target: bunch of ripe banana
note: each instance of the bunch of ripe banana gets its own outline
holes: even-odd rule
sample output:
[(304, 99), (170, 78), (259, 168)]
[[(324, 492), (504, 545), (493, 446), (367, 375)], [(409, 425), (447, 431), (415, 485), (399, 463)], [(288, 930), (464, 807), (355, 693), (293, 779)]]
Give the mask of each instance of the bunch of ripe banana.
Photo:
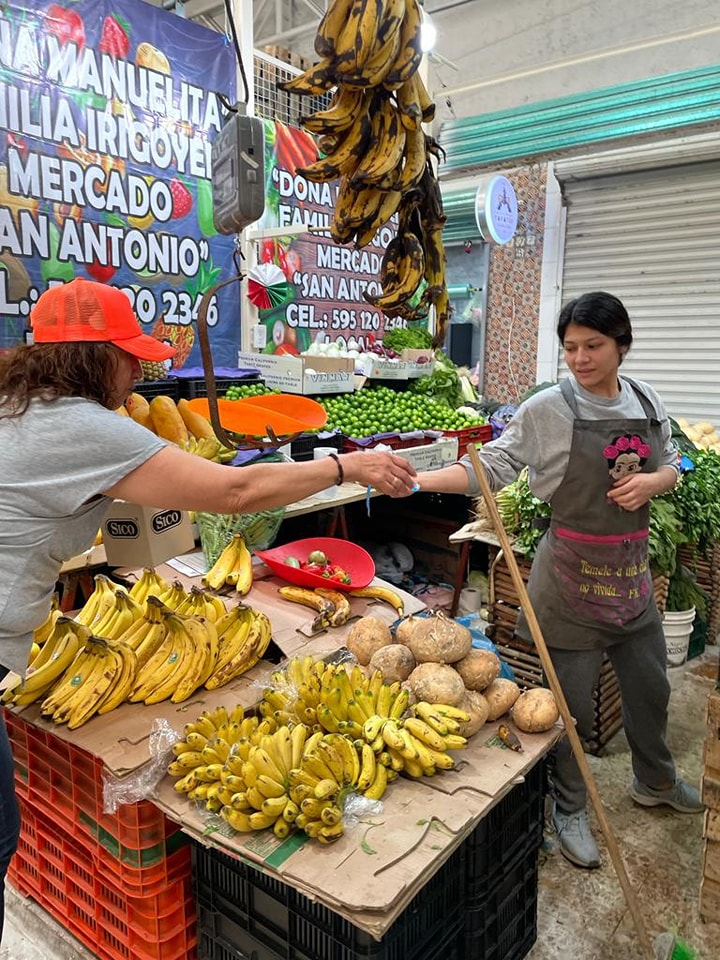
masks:
[(214, 563), (202, 578), (203, 586), (213, 590), (218, 590), (226, 585), (232, 587), (238, 595), (244, 596), (251, 590), (253, 579), (252, 558), (241, 533), (236, 533), (226, 545)]
[(136, 654), (125, 644), (91, 635), (79, 650), (73, 660), (42, 702), (41, 714), (59, 724), (66, 723), (70, 729), (76, 729), (96, 714), (103, 714), (112, 710), (126, 700), (134, 682), (137, 666)]
[(330, 733), (339, 733), (354, 739), (362, 739), (364, 725), (369, 717), (379, 714), (387, 718), (400, 719), (408, 709), (408, 694), (398, 683), (384, 684), (381, 671), (375, 671), (369, 679), (357, 664), (348, 670), (343, 664), (327, 663), (308, 657), (290, 659), (284, 670), (275, 670), (270, 676), (271, 687), (264, 690), (258, 709), (263, 717), (272, 717), (277, 723), (293, 723), (302, 722)]
[(269, 618), (263, 613), (246, 606), (238, 604), (217, 621), (215, 625), (218, 638), (218, 656), (211, 673), (204, 682), (206, 688), (212, 690), (224, 685), (253, 668), (264, 655), (272, 638), (272, 628)]
[(455, 761), (446, 751), (464, 749), (467, 745), (467, 739), (459, 733), (461, 722), (467, 722), (469, 715), (463, 711), (448, 705), (432, 705), (422, 702), (413, 707), (414, 715), (397, 719), (376, 714), (367, 719), (363, 728), (363, 736), (378, 758), (378, 762), (413, 778), (434, 775), (438, 769), (446, 770), (455, 767)]
[(399, 594), (390, 588), (381, 586), (371, 586), (355, 589), (345, 592), (322, 587), (306, 588), (295, 586), (278, 587), (278, 592), (284, 599), (310, 607), (317, 612), (312, 625), (312, 631), (344, 625), (352, 614), (348, 596), (378, 599), (388, 603), (395, 608), (399, 616), (403, 615), (404, 605)]
[(418, 72), (422, 58), (421, 39), (422, 13), (418, 0), (331, 0), (319, 25), (314, 46), (320, 59), (306, 72), (280, 86), (301, 95), (317, 95), (336, 88), (329, 106), (301, 119), (301, 126), (317, 136), (322, 158), (296, 172), (310, 180), (324, 182), (340, 179), (330, 232), (335, 243), (353, 242), (359, 248), (372, 241), (378, 229), (394, 215), (400, 213), (399, 241), (386, 259), (382, 294), (366, 294), (366, 299), (387, 314), (413, 320), (425, 316), (431, 303), (435, 305), (437, 320), (435, 342), (442, 344), (449, 315), (442, 230), (445, 217), (432, 159), (442, 157), (441, 147), (423, 130), (422, 123), (432, 121), (436, 108)]
[(343, 625), (348, 619), (351, 613), (350, 603), (346, 595), (340, 591), (322, 587), (312, 588), (305, 588), (297, 586), (284, 586), (277, 589), (279, 595), (289, 601), (301, 604), (309, 607), (317, 612), (312, 627), (313, 631), (319, 630), (329, 626), (334, 627)]
[(1, 702), (20, 706), (24, 706), (43, 698), (63, 675), (90, 637), (90, 632), (86, 627), (63, 615), (58, 611), (53, 611), (45, 623), (35, 633), (35, 637), (40, 639), (37, 653), (29, 660), (27, 676), (5, 691)]

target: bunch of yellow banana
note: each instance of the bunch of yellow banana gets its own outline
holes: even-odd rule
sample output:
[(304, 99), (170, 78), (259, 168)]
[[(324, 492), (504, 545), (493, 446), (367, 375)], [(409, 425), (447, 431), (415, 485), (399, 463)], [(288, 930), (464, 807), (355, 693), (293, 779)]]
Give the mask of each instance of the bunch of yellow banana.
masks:
[(113, 605), (106, 608), (103, 615), (95, 618), (90, 627), (94, 635), (110, 640), (116, 640), (131, 628), (133, 624), (143, 616), (143, 606), (134, 600), (125, 589), (114, 590), (114, 600)]
[(353, 597), (376, 599), (384, 602), (394, 607), (399, 617), (403, 616), (404, 610), (404, 604), (401, 596), (395, 591), (388, 587), (377, 585), (368, 585), (368, 587), (351, 589), (348, 594)]
[(182, 445), (185, 450), (190, 453), (215, 462), (221, 462), (221, 453), (224, 449), (223, 445), (216, 436), (196, 438), (195, 436), (190, 435), (186, 441)]
[(310, 655), (300, 658), (290, 658), (283, 669), (273, 671), (270, 676), (271, 686), (263, 690), (263, 697), (256, 708), (261, 716), (273, 719), (276, 723), (293, 725), (301, 722), (317, 729), (318, 723), (316, 707), (320, 700), (322, 678), (327, 666), (324, 662)]
[(171, 585), (153, 568), (147, 567), (143, 571), (139, 579), (130, 587), (129, 592), (130, 596), (138, 603), (143, 604), (150, 595), (160, 597), (171, 589)]
[[(438, 769), (452, 769), (456, 762), (446, 751), (464, 749), (468, 741), (457, 732), (453, 732), (444, 724), (439, 726), (446, 731), (442, 735), (436, 726), (424, 719), (425, 708), (432, 707), (434, 712), (436, 705), (424, 704), (415, 705), (421, 709), (415, 715), (401, 719), (387, 718), (378, 714), (369, 717), (363, 727), (363, 737), (376, 755), (379, 763), (399, 773), (403, 772), (414, 778), (434, 775)], [(441, 704), (439, 709), (455, 711), (458, 731), (462, 717), (469, 717), (462, 711)]]
[(94, 589), (81, 609), (77, 612), (75, 619), (83, 625), (94, 628), (94, 624), (102, 619), (108, 610), (115, 608), (117, 591), (127, 592), (123, 586), (113, 581), (104, 574), (96, 574), (94, 578)]
[(158, 593), (157, 597), (162, 603), (165, 606), (172, 610), (177, 610), (187, 597), (187, 592), (184, 586), (180, 580), (175, 579), (170, 583), (166, 585), (166, 589), (162, 592)]
[(314, 733), (307, 741), (299, 765), (291, 770), (289, 792), (291, 801), (300, 809), (295, 818), (296, 826), (326, 845), (336, 840), (344, 833), (343, 809), (346, 798), (352, 794), (361, 794), (368, 799), (378, 800), (382, 798), (388, 783), (398, 775), (377, 762), (374, 753), (367, 743), (358, 745), (349, 738), (341, 734)]
[(38, 648), (42, 646), (52, 634), (56, 620), (63, 614), (58, 602), (57, 594), (55, 594), (52, 601), (51, 608), (45, 621), (33, 631), (33, 642)]
[(187, 795), (189, 799), (203, 803), (210, 812), (219, 812), (223, 804), (230, 801), (231, 793), (224, 793), (222, 800), (217, 794), (223, 786), (224, 778), (231, 775), (224, 765), (227, 759), (237, 756), (234, 751), (235, 745), (242, 741), (248, 743), (257, 735), (258, 719), (252, 716), (245, 717), (243, 705), (238, 705), (230, 711), (223, 707), (203, 712), (196, 721), (186, 724), (184, 731), (185, 737), (173, 746), (174, 760), (169, 764), (168, 773), (177, 779), (174, 789)]
[(162, 609), (161, 614), (165, 630), (163, 639), (138, 671), (133, 686), (128, 695), (129, 701), (153, 704), (169, 699), (176, 704), (185, 700), (207, 681), (217, 662), (219, 643), (215, 624), (208, 618), (182, 615), (174, 611)]
[(340, 626), (347, 621), (351, 613), (351, 608), (347, 595), (339, 590), (324, 587), (306, 588), (295, 586), (285, 586), (278, 588), (278, 593), (286, 600), (307, 606), (315, 610), (318, 614), (313, 623), (313, 632), (329, 626), (334, 627)]
[(202, 681), (207, 689), (216, 689), (250, 670), (264, 655), (272, 638), (272, 627), (268, 617), (263, 613), (250, 608), (238, 605), (222, 617), (215, 626), (218, 637), (218, 654), (212, 672)]
[(215, 622), (221, 619), (227, 612), (225, 605), (221, 599), (216, 595), (192, 585), (190, 591), (175, 609), (180, 614), (191, 616), (202, 616)]
[(166, 630), (163, 612), (167, 612), (171, 609), (166, 607), (155, 595), (149, 594), (144, 602), (143, 614), (126, 631), (117, 638), (118, 643), (123, 643), (132, 649), (136, 657), (139, 671), (165, 638)]
[(10, 703), (16, 706), (24, 706), (43, 698), (61, 678), (74, 660), (79, 651), (83, 649), (90, 635), (88, 628), (65, 616), (52, 614), (52, 628), (35, 656), (30, 661), (26, 677), (4, 692), (2, 699), (2, 703)]
[(202, 585), (211, 590), (218, 590), (226, 585), (233, 587), (238, 595), (243, 596), (249, 592), (252, 586), (253, 579), (251, 554), (246, 545), (242, 534), (236, 533), (222, 551), (215, 562), (202, 578)]
[(41, 713), (57, 723), (66, 723), (70, 729), (75, 729), (91, 718), (94, 714), (107, 712), (126, 700), (134, 682), (137, 663), (134, 652), (126, 645), (117, 641), (107, 641), (103, 638), (92, 636), (86, 641), (60, 679), (54, 686), (41, 705)]

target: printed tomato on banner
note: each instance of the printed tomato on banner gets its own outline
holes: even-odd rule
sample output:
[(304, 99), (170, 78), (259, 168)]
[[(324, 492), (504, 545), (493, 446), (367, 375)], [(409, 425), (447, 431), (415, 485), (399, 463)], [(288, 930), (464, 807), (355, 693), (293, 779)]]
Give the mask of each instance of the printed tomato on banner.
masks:
[[(217, 92), (234, 101), (236, 55), (223, 35), (138, 0), (80, 0), (58, 3), (19, 0), (0, 9), (0, 347), (21, 341), (32, 305), (48, 286), (84, 276), (125, 290), (145, 330), (178, 345), (175, 367), (201, 362), (193, 325), (202, 295), (217, 282), (235, 275), (234, 238), (216, 234), (213, 222), (210, 152), (212, 141), (221, 128), (223, 112)], [(239, 298), (232, 286), (219, 292), (208, 313), (214, 357), (218, 364), (236, 365), (240, 327)]]
[(266, 327), (266, 353), (300, 354), (314, 342), (333, 342), (342, 348), (364, 348), (403, 321), (388, 318), (364, 299), (363, 293), (377, 294), (381, 292), (379, 281), (383, 252), (397, 231), (397, 218), (393, 217), (379, 229), (372, 242), (357, 250), (352, 244), (338, 245), (331, 239), (328, 229), (337, 198), (339, 182), (313, 183), (296, 172), (318, 158), (318, 150), (314, 138), (304, 130), (288, 126), (278, 121), (265, 121), (265, 177), (266, 206), (263, 218), (254, 226), (263, 230), (288, 230), (287, 234), (263, 238), (257, 242), (258, 263), (276, 265), (289, 283), (281, 297), (257, 297), (259, 322)]

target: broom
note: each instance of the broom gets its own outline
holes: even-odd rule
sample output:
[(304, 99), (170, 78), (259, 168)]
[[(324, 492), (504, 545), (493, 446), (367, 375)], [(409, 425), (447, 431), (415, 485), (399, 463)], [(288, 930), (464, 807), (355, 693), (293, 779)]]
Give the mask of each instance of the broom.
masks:
[(550, 689), (554, 696), (572, 749), (605, 840), (610, 858), (622, 889), (635, 926), (644, 960), (695, 960), (695, 955), (691, 949), (672, 934), (662, 934), (651, 944), (636, 895), (631, 884), (613, 831), (608, 819), (574, 722), (562, 690), (506, 531), (503, 524), (476, 447), (469, 444), (468, 451), (473, 469), (505, 557), (508, 568)]

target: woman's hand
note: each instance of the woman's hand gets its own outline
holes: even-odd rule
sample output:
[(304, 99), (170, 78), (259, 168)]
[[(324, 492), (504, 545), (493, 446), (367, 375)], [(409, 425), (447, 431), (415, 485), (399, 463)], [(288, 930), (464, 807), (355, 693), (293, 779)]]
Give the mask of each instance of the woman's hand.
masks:
[(345, 454), (340, 457), (346, 481), (354, 481), (371, 486), (382, 493), (394, 497), (402, 497), (413, 493), (416, 472), (413, 466), (403, 457), (388, 452), (359, 451)]
[(653, 497), (661, 494), (672, 488), (677, 478), (677, 472), (670, 467), (661, 467), (658, 471), (647, 473), (640, 472), (627, 475), (616, 482), (608, 493), (608, 498), (623, 510), (632, 511), (639, 509), (647, 503)]

